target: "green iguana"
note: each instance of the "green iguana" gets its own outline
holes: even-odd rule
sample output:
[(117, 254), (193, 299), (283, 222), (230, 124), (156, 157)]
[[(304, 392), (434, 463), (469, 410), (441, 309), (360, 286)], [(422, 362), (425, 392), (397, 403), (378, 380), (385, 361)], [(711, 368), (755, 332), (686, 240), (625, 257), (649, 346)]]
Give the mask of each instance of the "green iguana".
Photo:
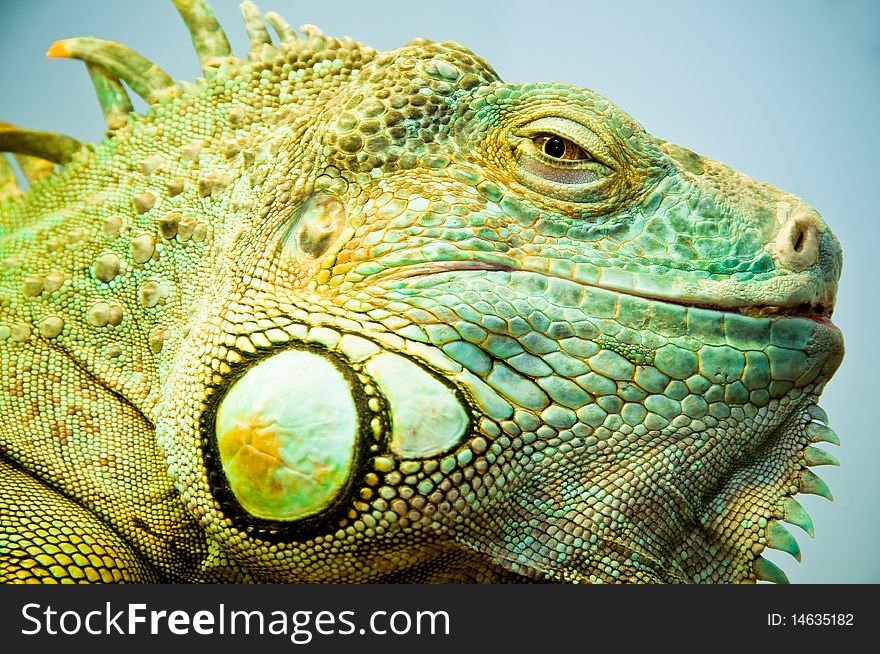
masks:
[[(486, 62), (459, 44), (422, 39), (387, 53), (304, 26), (299, 37), (279, 15), (241, 4), (252, 51), (236, 59), (206, 0), (174, 0), (192, 36), (205, 78), (184, 84), (126, 46), (90, 37), (56, 41), (47, 55), (84, 60), (110, 130), (97, 145), (11, 126), (0, 127), (0, 149), (14, 154), (31, 187), (19, 190), (8, 159), (0, 156), (0, 576), (6, 582), (182, 581), (417, 582), (713, 582), (786, 581), (782, 571), (760, 555), (767, 546), (800, 555), (783, 521), (814, 531), (796, 493), (831, 494), (809, 467), (837, 462), (813, 443), (838, 441), (816, 399), (844, 355), (841, 333), (830, 321), (842, 259), (839, 243), (815, 210), (800, 199), (649, 134), (614, 104), (592, 91), (557, 83), (505, 84)], [(134, 112), (122, 82), (150, 104), (144, 116)]]

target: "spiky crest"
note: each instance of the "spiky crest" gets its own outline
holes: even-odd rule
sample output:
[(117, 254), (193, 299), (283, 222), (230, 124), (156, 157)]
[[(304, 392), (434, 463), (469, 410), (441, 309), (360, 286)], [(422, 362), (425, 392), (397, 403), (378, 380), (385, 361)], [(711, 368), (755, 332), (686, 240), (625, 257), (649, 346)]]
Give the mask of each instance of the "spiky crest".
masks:
[[(198, 86), (182, 82), (178, 83), (158, 65), (125, 45), (116, 42), (90, 37), (78, 37), (55, 41), (46, 53), (49, 58), (78, 58), (85, 63), (108, 128), (112, 132), (126, 125), (134, 109), (122, 81), (152, 107), (183, 93), (197, 93)], [(30, 130), (0, 123), (0, 152), (13, 153), (26, 178), (33, 181), (54, 172), (54, 164), (66, 164), (83, 144), (71, 137), (58, 133)], [(193, 45), (206, 78), (213, 78), (220, 72), (228, 77), (248, 62), (233, 56), (227, 37), (206, 0), (173, 0), (191, 35)], [(288, 49), (315, 39), (323, 39), (323, 32), (310, 24), (300, 28), (308, 40), (301, 39), (281, 16), (270, 11), (263, 18), (256, 4), (247, 0), (240, 7), (250, 44), (247, 60), (251, 62), (272, 62), (279, 54), (268, 29), (267, 24), (276, 32), (280, 44)], [(0, 160), (0, 199), (17, 195), (19, 191), (9, 162), (3, 156)]]

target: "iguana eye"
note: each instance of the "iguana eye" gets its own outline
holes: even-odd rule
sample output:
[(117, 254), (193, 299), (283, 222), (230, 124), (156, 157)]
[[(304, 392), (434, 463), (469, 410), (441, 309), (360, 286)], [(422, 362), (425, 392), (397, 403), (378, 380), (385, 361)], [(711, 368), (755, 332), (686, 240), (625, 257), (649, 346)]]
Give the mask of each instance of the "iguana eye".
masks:
[(580, 147), (569, 140), (554, 134), (543, 134), (535, 137), (533, 141), (537, 148), (550, 157), (556, 159), (572, 161), (587, 161), (593, 159)]
[(589, 197), (596, 183), (601, 181), (614, 171), (615, 159), (607, 146), (595, 132), (579, 122), (564, 117), (546, 116), (532, 121), (512, 131), (511, 138), (516, 166), (514, 170), (518, 180), (539, 193), (578, 203)]

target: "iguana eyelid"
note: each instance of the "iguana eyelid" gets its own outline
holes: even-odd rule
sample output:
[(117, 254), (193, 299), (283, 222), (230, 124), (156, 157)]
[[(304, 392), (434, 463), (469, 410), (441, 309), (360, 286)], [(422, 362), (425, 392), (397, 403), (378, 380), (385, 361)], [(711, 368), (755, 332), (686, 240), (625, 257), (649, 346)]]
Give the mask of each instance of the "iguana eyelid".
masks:
[[(572, 170), (578, 170), (591, 171), (600, 175), (608, 174), (611, 170), (608, 166), (595, 159), (586, 159), (570, 160), (555, 158), (548, 155), (535, 145), (533, 139), (523, 139), (518, 142), (517, 151), (518, 156), (528, 156), (538, 160), (542, 164), (561, 171)], [(589, 152), (586, 156), (590, 156)]]
[(568, 187), (575, 186), (593, 186), (602, 181), (609, 171), (605, 165), (593, 160), (561, 160), (555, 159), (541, 152), (531, 140), (522, 140), (517, 148), (518, 166), (521, 170), (552, 184)]
[[(550, 157), (539, 149), (534, 141), (535, 137), (547, 134), (552, 127), (547, 127), (544, 120), (533, 121), (526, 129), (508, 133), (513, 150), (512, 155), (514, 159), (514, 175), (519, 181), (538, 193), (569, 202), (577, 202), (594, 201), (601, 191), (613, 177), (614, 169), (600, 161), (598, 157), (580, 160), (566, 160)], [(570, 130), (559, 136), (570, 140), (583, 150), (588, 156), (593, 157), (593, 152), (583, 145), (587, 139), (581, 138), (577, 140), (569, 138)]]
[(617, 162), (611, 151), (594, 131), (571, 119), (555, 116), (546, 116), (535, 120), (516, 129), (511, 133), (515, 136), (530, 139), (543, 134), (553, 134), (570, 141), (579, 147), (589, 156), (596, 161), (614, 170), (617, 170)]
[[(594, 161), (556, 161), (540, 152), (531, 140), (521, 139), (517, 145), (514, 155), (516, 161), (512, 173), (518, 181), (537, 193), (560, 200), (577, 204), (595, 202), (602, 198), (607, 191), (608, 185), (613, 182), (614, 175), (609, 175), (609, 169), (602, 164)], [(577, 164), (567, 166), (561, 164)]]

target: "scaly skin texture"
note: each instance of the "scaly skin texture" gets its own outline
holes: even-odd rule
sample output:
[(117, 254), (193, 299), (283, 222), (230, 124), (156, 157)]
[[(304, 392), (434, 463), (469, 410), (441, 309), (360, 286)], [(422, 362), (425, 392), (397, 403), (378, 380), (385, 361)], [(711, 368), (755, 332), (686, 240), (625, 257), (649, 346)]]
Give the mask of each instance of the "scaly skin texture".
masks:
[[(7, 582), (94, 581), (397, 581), (744, 582), (786, 578), (760, 554), (768, 546), (800, 555), (783, 519), (812, 533), (812, 522), (792, 496), (804, 492), (831, 496), (809, 467), (835, 461), (812, 443), (837, 440), (816, 400), (844, 355), (841, 334), (829, 321), (842, 261), (839, 243), (816, 212), (797, 198), (651, 135), (615, 105), (592, 91), (560, 84), (505, 84), (485, 61), (459, 45), (418, 40), (386, 53), (306, 27), (299, 38), (274, 13), (265, 17), (281, 38), (274, 46), (255, 6), (242, 5), (253, 49), (246, 62), (233, 57), (208, 7), (200, 0), (177, 0), (205, 70), (205, 79), (179, 85), (124, 46), (90, 39), (59, 41), (49, 54), (86, 60), (111, 132), (97, 145), (4, 127), (0, 139), (33, 180), (21, 193), (0, 154), (0, 578)], [(147, 115), (132, 114), (120, 78), (152, 104)]]

